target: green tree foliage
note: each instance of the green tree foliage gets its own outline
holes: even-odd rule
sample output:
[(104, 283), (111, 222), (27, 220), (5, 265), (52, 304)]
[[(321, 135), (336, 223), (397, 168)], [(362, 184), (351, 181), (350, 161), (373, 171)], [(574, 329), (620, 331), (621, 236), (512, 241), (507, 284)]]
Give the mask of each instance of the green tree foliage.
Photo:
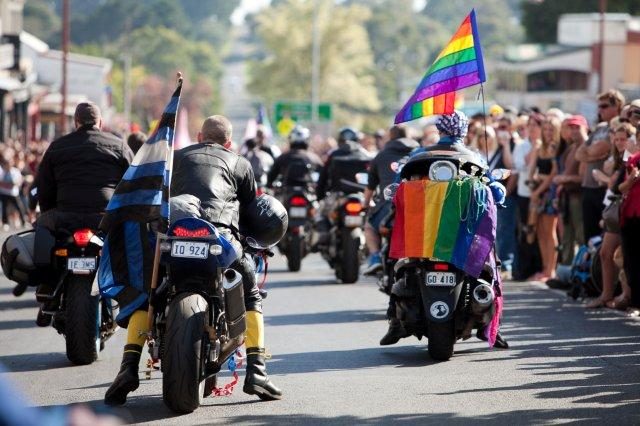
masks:
[(59, 37), (61, 25), (61, 18), (56, 14), (54, 2), (43, 0), (30, 0), (25, 3), (24, 10), (24, 27), (35, 36), (44, 40), (50, 40), (55, 37)]
[[(380, 106), (373, 74), (374, 66), (373, 57), (365, 25), (370, 16), (370, 10), (359, 5), (345, 6), (335, 6), (331, 0), (321, 0), (318, 9), (318, 29), (321, 46), (320, 65), (320, 93), (321, 101), (333, 103), (336, 107), (337, 122), (361, 124), (363, 115), (378, 111)], [(286, 0), (263, 11), (257, 18), (258, 28), (257, 32), (267, 54), (265, 59), (253, 62), (250, 67), (249, 90), (267, 102), (273, 102), (279, 99), (310, 100), (311, 95), (312, 55), (312, 34), (314, 2), (299, 0)]]
[(522, 38), (522, 31), (519, 23), (508, 3), (503, 0), (479, 0), (472, 2), (465, 0), (430, 0), (422, 13), (430, 17), (435, 21), (444, 25), (448, 30), (450, 37), (466, 15), (470, 12), (471, 8), (475, 8), (482, 45), (486, 57), (497, 57), (501, 55), (507, 45), (518, 43)]
[[(521, 2), (522, 12), (522, 23), (524, 26), (527, 39), (529, 42), (551, 44), (556, 42), (557, 34), (557, 23), (561, 14), (572, 13), (580, 13), (599, 12), (599, 0), (543, 0), (535, 2), (527, 1)], [(607, 0), (607, 12), (611, 13), (615, 12), (628, 13), (635, 15), (640, 14), (640, 1), (636, 0)]]

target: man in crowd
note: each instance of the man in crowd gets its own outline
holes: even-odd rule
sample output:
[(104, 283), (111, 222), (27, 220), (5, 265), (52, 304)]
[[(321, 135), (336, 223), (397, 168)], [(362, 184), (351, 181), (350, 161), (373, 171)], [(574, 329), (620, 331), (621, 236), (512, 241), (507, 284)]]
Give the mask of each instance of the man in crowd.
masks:
[(589, 241), (591, 237), (599, 235), (601, 231), (599, 224), (604, 206), (603, 201), (607, 188), (601, 185), (593, 176), (594, 170), (601, 170), (605, 160), (609, 157), (611, 150), (611, 143), (609, 137), (609, 122), (619, 115), (625, 102), (624, 96), (618, 90), (610, 90), (598, 95), (598, 119), (599, 123), (594, 131), (585, 142), (576, 151), (576, 159), (583, 164), (585, 170), (582, 182), (582, 195), (583, 229), (585, 241)]

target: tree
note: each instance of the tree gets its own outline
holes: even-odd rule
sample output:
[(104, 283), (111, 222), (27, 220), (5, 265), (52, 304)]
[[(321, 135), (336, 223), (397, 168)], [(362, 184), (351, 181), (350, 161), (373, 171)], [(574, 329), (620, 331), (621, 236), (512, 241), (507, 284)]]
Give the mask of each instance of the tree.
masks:
[(24, 29), (32, 33), (37, 37), (49, 43), (54, 42), (53, 44), (57, 46), (61, 27), (61, 20), (55, 11), (55, 6), (51, 1), (41, 0), (31, 0), (25, 3), (24, 10)]
[[(530, 1), (524, 1), (521, 3), (522, 13), (522, 22), (524, 26), (527, 40), (533, 43), (542, 43), (551, 44), (556, 43), (557, 29), (557, 25), (560, 15), (568, 13), (586, 13), (599, 12), (599, 0), (565, 0), (561, 1), (551, 0), (541, 0), (536, 2)], [(629, 13), (633, 15), (640, 14), (640, 2), (637, 0), (607, 0), (607, 12)]]
[[(321, 46), (320, 69), (320, 101), (331, 102), (335, 105), (337, 122), (360, 124), (363, 114), (379, 111), (380, 105), (373, 75), (374, 64), (365, 24), (371, 13), (367, 8), (358, 5), (346, 6), (334, 6), (332, 0), (321, 0), (318, 9), (318, 29)], [(267, 102), (273, 102), (279, 99), (309, 100), (311, 96), (312, 34), (314, 2), (299, 0), (287, 0), (265, 10), (257, 17), (258, 35), (268, 55), (264, 60), (251, 62), (249, 90)]]

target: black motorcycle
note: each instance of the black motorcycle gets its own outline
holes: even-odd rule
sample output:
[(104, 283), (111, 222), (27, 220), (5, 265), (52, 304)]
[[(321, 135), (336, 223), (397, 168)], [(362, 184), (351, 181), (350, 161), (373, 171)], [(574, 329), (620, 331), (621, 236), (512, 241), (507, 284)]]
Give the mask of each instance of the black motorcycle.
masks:
[[(96, 360), (105, 343), (115, 332), (117, 326), (114, 320), (117, 314), (117, 309), (110, 301), (100, 297), (95, 278), (103, 242), (94, 230), (88, 228), (74, 229), (58, 229), (54, 234), (44, 228), (39, 228), (35, 231), (28, 231), (9, 237), (3, 247), (2, 259), (3, 269), (8, 278), (20, 281), (14, 292), (18, 295), (28, 285), (37, 285), (36, 298), (41, 304), (36, 321), (37, 325), (44, 327), (51, 325), (66, 338), (66, 357), (73, 363), (79, 365), (90, 364)], [(18, 280), (19, 270), (25, 266), (21, 260), (31, 249), (34, 261), (27, 280)], [(30, 242), (30, 249), (24, 243), (28, 238)]]
[(280, 250), (287, 258), (287, 264), (289, 271), (296, 272), (300, 270), (302, 259), (310, 252), (312, 219), (315, 212), (314, 204), (315, 202), (315, 197), (312, 191), (302, 186), (296, 186), (289, 188), (284, 188), (278, 198), (280, 199), (287, 210), (289, 219), (287, 231), (283, 239), (279, 242), (278, 246)]
[[(398, 260), (394, 267), (395, 281), (391, 287), (391, 292), (396, 301), (396, 314), (408, 334), (413, 335), (420, 339), (424, 336), (428, 337), (428, 350), (431, 357), (437, 360), (447, 360), (453, 355), (456, 339), (468, 339), (475, 328), (481, 331), (489, 325), (495, 313), (494, 300), (500, 290), (496, 277), (495, 266), (487, 263), (478, 278), (472, 277), (452, 264), (431, 258), (406, 258)], [(402, 178), (410, 180), (423, 179), (440, 182), (446, 182), (464, 176), (475, 177), (489, 184), (486, 166), (480, 161), (477, 154), (460, 145), (444, 146), (436, 145), (410, 159), (401, 172)], [(492, 176), (502, 179), (507, 177), (507, 171), (496, 171)], [(387, 199), (392, 199), (396, 185), (385, 190)]]
[(151, 300), (154, 311), (154, 321), (152, 331), (152, 343), (148, 346), (153, 361), (160, 361), (163, 375), (163, 401), (170, 409), (179, 413), (190, 413), (200, 406), (203, 398), (211, 394), (216, 384), (216, 375), (226, 360), (243, 344), (246, 327), (242, 279), (239, 272), (228, 267), (236, 260), (238, 255), (225, 235), (209, 222), (196, 218), (183, 218), (172, 223), (166, 238), (160, 242), (161, 264), (165, 271), (160, 285), (153, 292)]
[[(343, 180), (342, 185), (353, 188), (353, 192), (349, 193), (338, 192), (334, 194), (334, 201), (329, 213), (330, 227), (328, 244), (320, 247), (320, 251), (323, 257), (335, 271), (336, 278), (344, 283), (354, 283), (358, 280), (360, 264), (364, 258), (365, 239), (364, 235), (365, 213), (363, 207), (364, 197), (362, 192), (366, 184)], [(358, 177), (361, 181), (365, 177)]]

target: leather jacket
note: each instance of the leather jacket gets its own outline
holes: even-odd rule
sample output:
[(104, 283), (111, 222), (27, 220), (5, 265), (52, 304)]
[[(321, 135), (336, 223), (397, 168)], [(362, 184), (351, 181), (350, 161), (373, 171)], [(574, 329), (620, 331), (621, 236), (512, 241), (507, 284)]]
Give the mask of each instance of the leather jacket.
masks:
[(126, 143), (110, 133), (104, 132), (93, 126), (82, 126), (75, 131), (52, 142), (45, 153), (39, 169), (37, 180), (37, 197), (43, 212), (56, 208), (58, 211), (82, 214), (90, 214), (103, 213), (117, 185), (133, 160), (133, 153)]
[(237, 234), (239, 227), (239, 210), (242, 206), (252, 202), (256, 195), (256, 184), (253, 171), (249, 162), (243, 157), (228, 150), (219, 144), (210, 142), (203, 142), (198, 144), (186, 147), (176, 152), (174, 156), (170, 193), (172, 197), (187, 194), (197, 197), (200, 201), (203, 218), (215, 225), (229, 228)]

